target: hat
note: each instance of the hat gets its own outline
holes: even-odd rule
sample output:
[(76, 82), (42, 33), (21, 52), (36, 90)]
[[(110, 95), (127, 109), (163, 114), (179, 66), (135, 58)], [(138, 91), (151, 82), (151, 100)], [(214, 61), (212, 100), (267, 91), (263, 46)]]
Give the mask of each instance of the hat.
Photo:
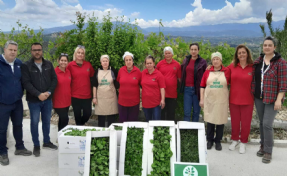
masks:
[(221, 53), (217, 51), (218, 52), (212, 53), (211, 58), (211, 60), (215, 57), (221, 58), (220, 59), (222, 62), (222, 54)]
[(131, 56), (133, 60), (134, 58), (133, 54), (127, 51), (126, 51), (123, 56), (123, 60), (124, 60), (126, 56)]
[(101, 62), (103, 58), (107, 58), (110, 62), (109, 56), (107, 55), (102, 55), (100, 59)]

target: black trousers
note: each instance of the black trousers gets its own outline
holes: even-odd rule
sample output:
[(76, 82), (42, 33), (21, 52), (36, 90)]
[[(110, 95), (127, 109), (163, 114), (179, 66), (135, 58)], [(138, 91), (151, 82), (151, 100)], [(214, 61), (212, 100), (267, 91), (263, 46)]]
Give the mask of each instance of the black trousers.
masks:
[(163, 110), (162, 108), (161, 116), (161, 120), (168, 120), (175, 121), (175, 111), (177, 104), (176, 98), (165, 98), (165, 106)]
[[(92, 113), (92, 106), (91, 99), (83, 99), (73, 98), (72, 96), (72, 105), (74, 113), (76, 124), (77, 125), (84, 125), (89, 119)], [(83, 114), (82, 112), (83, 110)]]
[(108, 116), (102, 115), (98, 115), (98, 126), (101, 127), (105, 127), (105, 119), (107, 116), (108, 127), (113, 123), (115, 122), (116, 116), (117, 115), (106, 115)]
[[(218, 143), (222, 140), (224, 129), (224, 124), (220, 125), (217, 125), (210, 123), (207, 122), (207, 141), (211, 141), (217, 143)], [(216, 135), (214, 138), (215, 127), (216, 125)]]
[(59, 131), (68, 125), (69, 119), (68, 115), (69, 107), (69, 106), (65, 108), (54, 108), (55, 112), (57, 113), (59, 117), (58, 126), (58, 131)]

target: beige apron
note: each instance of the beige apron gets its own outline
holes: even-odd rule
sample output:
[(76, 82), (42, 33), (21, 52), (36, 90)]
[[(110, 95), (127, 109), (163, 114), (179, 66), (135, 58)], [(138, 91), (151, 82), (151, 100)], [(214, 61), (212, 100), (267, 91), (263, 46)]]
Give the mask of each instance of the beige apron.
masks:
[(97, 99), (98, 103), (99, 104), (95, 105), (95, 114), (98, 115), (109, 115), (118, 114), (118, 107), (116, 91), (114, 84), (113, 77), (112, 79), (111, 69), (107, 70), (100, 70), (99, 68), (98, 73), (98, 84), (99, 82), (97, 89)]
[(219, 125), (227, 123), (228, 117), (228, 102), (229, 92), (228, 90), (226, 78), (224, 72), (219, 71), (221, 72), (210, 72), (207, 81), (204, 96), (204, 121), (214, 124)]

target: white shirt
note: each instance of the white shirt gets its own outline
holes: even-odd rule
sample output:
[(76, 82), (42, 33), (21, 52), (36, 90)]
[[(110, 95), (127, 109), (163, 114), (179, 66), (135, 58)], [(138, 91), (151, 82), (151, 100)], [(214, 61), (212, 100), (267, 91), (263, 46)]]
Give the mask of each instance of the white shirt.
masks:
[(10, 65), (13, 73), (14, 73), (14, 63), (16, 59), (16, 58), (12, 61), (14, 62), (9, 63), (5, 58), (3, 54), (2, 55), (2, 56), (6, 62), (6, 63)]

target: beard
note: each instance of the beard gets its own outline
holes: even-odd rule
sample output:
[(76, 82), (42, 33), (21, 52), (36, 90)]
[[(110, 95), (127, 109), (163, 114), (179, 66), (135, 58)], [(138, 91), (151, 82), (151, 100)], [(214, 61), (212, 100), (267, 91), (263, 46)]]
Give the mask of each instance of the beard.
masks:
[(31, 57), (35, 60), (41, 60), (42, 59), (42, 55), (38, 55), (38, 57), (34, 55)]

